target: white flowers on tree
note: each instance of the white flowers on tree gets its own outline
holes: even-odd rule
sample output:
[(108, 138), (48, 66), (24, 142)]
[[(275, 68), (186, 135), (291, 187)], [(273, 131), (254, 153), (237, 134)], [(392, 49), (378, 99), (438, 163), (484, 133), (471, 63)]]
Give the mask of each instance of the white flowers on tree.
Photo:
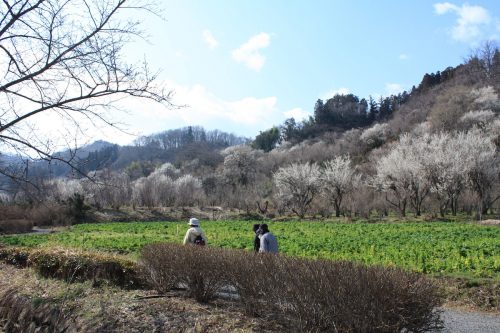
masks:
[(308, 210), (313, 199), (319, 193), (321, 186), (320, 170), (317, 164), (313, 163), (299, 164), (295, 163), (287, 167), (280, 168), (274, 175), (274, 180), (277, 190), (277, 199), (301, 218), (303, 218)]
[(360, 140), (364, 142), (368, 147), (373, 148), (378, 147), (384, 144), (387, 140), (390, 134), (390, 129), (387, 123), (379, 124), (378, 123), (362, 132)]
[(245, 187), (251, 184), (255, 180), (257, 169), (257, 159), (260, 151), (255, 150), (248, 146), (241, 145), (239, 146), (229, 147), (223, 151), (223, 155), (225, 155), (223, 165), (223, 175), (229, 183), (235, 187), (239, 185)]
[(133, 184), (132, 196), (135, 203), (139, 205), (144, 205), (149, 207), (162, 206), (171, 206), (175, 204), (182, 205), (192, 205), (203, 196), (203, 191), (201, 181), (191, 175), (187, 174), (175, 179), (171, 178), (169, 175), (175, 176), (180, 174), (178, 170), (168, 162), (159, 167), (147, 177), (142, 177), (136, 180)]
[(321, 174), (320, 177), (322, 189), (322, 194), (334, 204), (336, 217), (340, 217), (343, 199), (355, 189), (359, 186), (361, 177), (361, 175), (357, 174), (351, 164), (350, 156), (339, 156), (334, 159), (326, 162)]
[(388, 194), (386, 197), (387, 201), (397, 209), (402, 216), (406, 216), (406, 208), (409, 203), (414, 207), (416, 215), (421, 215), (421, 206), (423, 201), (430, 191), (430, 183), (425, 173), (424, 162), (427, 147), (421, 144), (423, 141), (406, 134), (401, 137), (399, 142), (393, 146), (388, 155), (381, 158), (377, 164), (377, 174), (374, 180), (375, 186)]
[(450, 207), (453, 215), (457, 213), (459, 196), (467, 186), (477, 195), (479, 204), (479, 214), (484, 213), (499, 197), (493, 198), (492, 189), (500, 170), (500, 160), (493, 142), (496, 122), (488, 126), (489, 131), (482, 132), (477, 126), (468, 132), (427, 134), (421, 136), (413, 137), (409, 134), (403, 135), (386, 156), (382, 157), (377, 164), (377, 174), (374, 180), (374, 185), (387, 194), (386, 200), (400, 211), (401, 216), (405, 216), (406, 207), (409, 202), (414, 209), (416, 215), (420, 215), (423, 201), (431, 191), (438, 197), (441, 216)]

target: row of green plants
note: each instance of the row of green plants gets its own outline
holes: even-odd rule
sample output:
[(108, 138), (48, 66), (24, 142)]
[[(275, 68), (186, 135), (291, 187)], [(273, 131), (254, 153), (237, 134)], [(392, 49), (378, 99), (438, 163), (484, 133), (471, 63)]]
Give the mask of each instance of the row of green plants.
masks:
[[(428, 274), (460, 274), (478, 277), (500, 277), (500, 228), (493, 226), (484, 226), (468, 223), (432, 222), (398, 223), (350, 223), (288, 221), (290, 222), (269, 222), (270, 229), (277, 236), (281, 252), (288, 255), (302, 257), (353, 261), (371, 265), (381, 265), (400, 268)], [(143, 246), (156, 242), (181, 242), (187, 227), (185, 222), (139, 222), (133, 223), (83, 224), (74, 226), (63, 232), (45, 235), (0, 236), (0, 243), (25, 247), (52, 246), (56, 245), (74, 248), (93, 249), (116, 252), (129, 255), (136, 258)], [(201, 224), (209, 240), (209, 246), (238, 249), (251, 249), (253, 244), (252, 221), (211, 221)]]
[(423, 332), (441, 327), (440, 313), (437, 309), (443, 300), (435, 285), (420, 274), (407, 272), (400, 269), (375, 266), (370, 267), (352, 262), (296, 258), (271, 254), (257, 254), (247, 251), (194, 246), (185, 246), (169, 243), (148, 244), (141, 252), (140, 261), (150, 284), (163, 293), (175, 288), (186, 288), (187, 295), (201, 302), (208, 302), (218, 297), (229, 297), (242, 305), (248, 314), (281, 321), (289, 332)]

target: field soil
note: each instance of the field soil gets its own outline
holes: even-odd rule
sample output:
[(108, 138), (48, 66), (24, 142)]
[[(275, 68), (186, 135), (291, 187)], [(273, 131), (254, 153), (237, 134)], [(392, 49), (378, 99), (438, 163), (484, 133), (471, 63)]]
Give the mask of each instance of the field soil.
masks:
[[(200, 304), (191, 299), (183, 297), (181, 293), (170, 293), (159, 297), (154, 291), (140, 290), (125, 290), (105, 285), (101, 286), (92, 286), (90, 282), (69, 284), (58, 280), (40, 278), (30, 269), (22, 269), (0, 264), (0, 299), (4, 303), (24, 301), (24, 308), (18, 308), (19, 304), (0, 304), (0, 311), (16, 311), (20, 313), (9, 313), (12, 319), (24, 318), (24, 323), (9, 323), (26, 327), (20, 331), (30, 331), (36, 327), (47, 327), (49, 320), (67, 328), (65, 332), (265, 332), (279, 332), (289, 330), (270, 321), (246, 316), (234, 302), (219, 300), (211, 304)], [(0, 318), (0, 333), (9, 324), (5, 318)], [(32, 306), (32, 311), (27, 315), (27, 304)], [(60, 317), (52, 320), (50, 316)], [(55, 332), (63, 327), (58, 327)]]

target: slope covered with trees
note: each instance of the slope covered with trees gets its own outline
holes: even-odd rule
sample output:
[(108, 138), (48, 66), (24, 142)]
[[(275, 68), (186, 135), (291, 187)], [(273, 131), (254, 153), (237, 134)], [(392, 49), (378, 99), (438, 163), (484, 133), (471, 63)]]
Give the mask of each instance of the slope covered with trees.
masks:
[[(218, 206), (238, 209), (271, 217), (292, 214), (302, 217), (313, 215), (382, 216), (392, 211), (402, 216), (409, 212), (444, 216), (464, 212), (478, 216), (498, 211), (500, 194), (499, 174), (500, 124), (500, 52), (495, 44), (487, 42), (461, 65), (438, 72), (424, 75), (422, 81), (410, 91), (376, 100), (360, 98), (352, 94), (334, 96), (326, 101), (316, 100), (313, 116), (301, 123), (289, 118), (281, 125), (262, 132), (252, 141), (219, 131), (207, 131), (200, 127), (191, 127), (163, 132), (137, 139), (134, 146), (109, 146), (80, 159), (80, 168), (91, 174), (94, 181), (80, 177), (40, 177), (38, 191), (44, 191), (48, 200), (63, 202), (76, 193), (85, 197), (87, 203), (99, 206)], [(17, 191), (16, 200), (30, 195), (25, 191)]]

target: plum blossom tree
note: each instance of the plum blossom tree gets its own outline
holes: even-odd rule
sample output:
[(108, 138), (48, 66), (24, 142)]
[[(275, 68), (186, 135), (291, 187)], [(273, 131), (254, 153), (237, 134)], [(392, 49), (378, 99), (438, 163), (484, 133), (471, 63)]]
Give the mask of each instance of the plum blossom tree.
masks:
[(321, 185), (320, 180), (321, 173), (318, 165), (314, 163), (299, 164), (295, 163), (286, 167), (282, 167), (278, 171), (274, 173), (274, 180), (277, 190), (276, 196), (279, 202), (296, 214), (301, 218), (303, 218), (310, 207), (311, 203), (315, 196), (319, 193)]
[(392, 148), (388, 154), (380, 159), (377, 164), (377, 174), (374, 179), (374, 186), (386, 193), (386, 200), (398, 210), (401, 216), (405, 216), (408, 203), (413, 207), (416, 216), (420, 216), (423, 202), (430, 191), (430, 183), (424, 167), (423, 161), (426, 154), (426, 146), (419, 143), (419, 139), (405, 133), (396, 144)]
[(449, 206), (453, 215), (456, 215), (458, 210), (458, 200), (460, 195), (466, 186), (466, 168), (464, 162), (468, 154), (466, 134), (462, 133), (455, 135), (445, 132), (430, 135), (426, 134), (426, 140), (420, 140), (421, 144), (425, 144), (427, 153), (423, 161), (424, 167), (431, 185), (431, 192), (435, 193), (439, 203), (440, 216), (444, 216)]
[(203, 190), (201, 181), (189, 174), (187, 174), (175, 180), (176, 198), (176, 204), (180, 206), (191, 206), (200, 201), (203, 197)]
[(485, 214), (494, 202), (500, 198), (499, 194), (496, 198), (493, 194), (494, 185), (499, 182), (500, 164), (500, 157), (495, 145), (492, 141), (492, 137), (477, 129), (467, 132), (464, 141), (464, 147), (467, 151), (466, 158), (463, 160), (466, 170), (468, 184), (478, 197), (478, 218)]
[(124, 172), (117, 172), (106, 169), (103, 170), (92, 172), (90, 176), (91, 180), (85, 178), (81, 179), (82, 184), (85, 190), (86, 196), (93, 201), (93, 204), (97, 207), (111, 207), (118, 210), (121, 206), (129, 203), (131, 198), (131, 185), (129, 176)]
[(348, 156), (339, 156), (326, 162), (321, 174), (320, 179), (324, 196), (334, 204), (336, 217), (340, 216), (343, 200), (344, 198), (359, 186), (361, 175), (357, 174), (355, 170), (352, 166), (350, 157)]
[(371, 149), (378, 147), (382, 145), (386, 142), (390, 135), (390, 129), (388, 123), (378, 124), (378, 123), (367, 129), (361, 134), (360, 139), (365, 145)]

